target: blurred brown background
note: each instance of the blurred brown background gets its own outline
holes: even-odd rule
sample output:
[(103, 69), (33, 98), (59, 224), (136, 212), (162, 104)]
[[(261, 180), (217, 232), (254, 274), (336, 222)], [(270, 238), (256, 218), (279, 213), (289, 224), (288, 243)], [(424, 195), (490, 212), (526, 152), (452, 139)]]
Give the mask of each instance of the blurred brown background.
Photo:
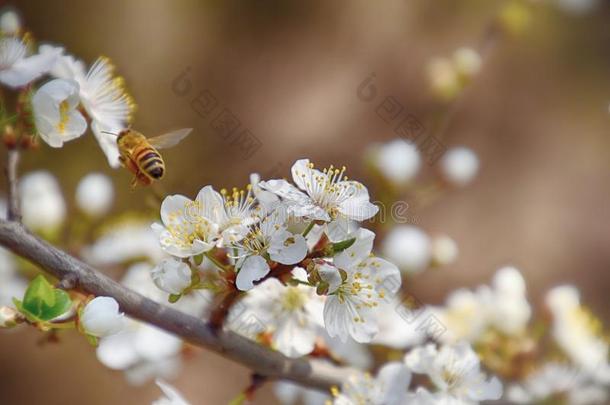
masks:
[[(380, 120), (372, 106), (357, 99), (356, 88), (373, 71), (380, 94), (394, 96), (426, 126), (432, 109), (423, 69), (431, 57), (450, 54), (456, 47), (477, 44), (487, 23), (503, 1), (479, 0), (298, 1), (288, 0), (236, 1), (157, 0), (57, 1), (21, 0), (14, 4), (37, 39), (64, 45), (68, 51), (90, 63), (100, 54), (110, 56), (138, 104), (134, 127), (151, 136), (173, 128), (194, 126), (195, 132), (183, 145), (164, 153), (169, 171), (163, 185), (166, 191), (194, 195), (202, 185), (243, 186), (251, 172), (287, 177), (293, 160), (305, 156), (320, 164), (347, 164), (350, 177), (365, 180), (361, 156), (370, 142), (393, 139), (392, 127)], [(525, 273), (531, 301), (539, 305), (544, 290), (561, 283), (573, 283), (582, 289), (585, 302), (609, 324), (610, 257), (610, 114), (610, 10), (605, 3), (594, 13), (576, 17), (551, 7), (537, 8), (528, 33), (498, 43), (479, 76), (464, 96), (443, 142), (448, 146), (465, 145), (475, 149), (481, 161), (481, 173), (474, 183), (412, 213), (416, 223), (431, 234), (446, 233), (457, 240), (461, 252), (457, 264), (419, 276), (410, 287), (424, 302), (441, 303), (451, 289), (487, 282), (497, 267), (512, 263)], [(59, 345), (37, 346), (38, 334), (26, 329), (0, 336), (0, 404), (67, 403), (108, 404), (146, 403), (160, 395), (156, 386), (129, 387), (120, 373), (109, 371), (96, 361), (94, 352), (80, 336), (70, 335)], [(24, 159), (23, 170), (46, 168), (57, 174), (67, 197), (71, 196), (77, 181), (90, 170), (108, 172), (116, 181), (118, 200), (114, 211), (142, 208), (146, 190), (129, 191), (130, 176), (124, 171), (111, 171), (90, 133), (57, 151), (44, 147)], [(175, 386), (194, 404), (226, 404), (248, 381), (246, 369), (203, 350), (187, 363)], [(211, 117), (200, 117), (189, 104), (205, 88), (217, 99), (220, 107), (227, 108), (261, 141), (262, 147), (248, 160), (238, 147), (219, 137), (210, 126)], [(171, 82), (188, 67), (192, 88), (186, 96), (175, 95)], [(255, 403), (275, 403), (268, 386)], [(433, 175), (435, 167), (424, 165), (424, 177)]]

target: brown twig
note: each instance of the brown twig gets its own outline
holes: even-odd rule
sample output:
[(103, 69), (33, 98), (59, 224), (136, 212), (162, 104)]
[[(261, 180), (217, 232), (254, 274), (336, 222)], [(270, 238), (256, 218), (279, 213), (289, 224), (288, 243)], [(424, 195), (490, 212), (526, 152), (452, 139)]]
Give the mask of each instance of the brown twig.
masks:
[(7, 163), (5, 171), (8, 184), (7, 218), (11, 221), (15, 221), (20, 222), (21, 220), (20, 205), (18, 193), (18, 176), (17, 172), (19, 160), (19, 149), (15, 147), (8, 150)]
[(127, 315), (158, 327), (176, 335), (191, 343), (216, 352), (251, 369), (256, 374), (274, 379), (287, 379), (314, 388), (327, 390), (340, 384), (356, 370), (345, 367), (337, 367), (326, 361), (308, 358), (290, 359), (233, 332), (226, 330), (215, 331), (209, 323), (151, 300), (123, 286), (84, 263), (35, 236), (29, 233), (20, 223), (0, 220), (0, 244), (16, 254), (36, 264), (50, 274), (60, 279), (71, 277), (82, 290), (97, 296), (113, 296)]

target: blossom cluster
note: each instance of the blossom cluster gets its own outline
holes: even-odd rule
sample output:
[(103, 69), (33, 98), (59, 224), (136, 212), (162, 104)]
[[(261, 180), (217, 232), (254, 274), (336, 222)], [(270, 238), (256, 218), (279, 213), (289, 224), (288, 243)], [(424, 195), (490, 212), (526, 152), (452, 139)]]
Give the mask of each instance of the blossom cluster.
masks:
[[(124, 129), (129, 123), (135, 110), (135, 104), (125, 88), (124, 79), (114, 73), (114, 66), (107, 57), (100, 57), (88, 68), (83, 61), (67, 53), (63, 47), (50, 44), (35, 45), (32, 34), (22, 29), (20, 21), (14, 11), (10, 10), (2, 15), (4, 23), (0, 30), (0, 83), (14, 90), (18, 90), (23, 97), (24, 105), (19, 109), (23, 113), (17, 118), (27, 122), (26, 128), (35, 128), (30, 135), (37, 135), (48, 145), (55, 148), (62, 147), (64, 143), (82, 136), (89, 126), (112, 167), (119, 167), (117, 140), (112, 134)], [(34, 82), (45, 77), (50, 78), (36, 89)]]

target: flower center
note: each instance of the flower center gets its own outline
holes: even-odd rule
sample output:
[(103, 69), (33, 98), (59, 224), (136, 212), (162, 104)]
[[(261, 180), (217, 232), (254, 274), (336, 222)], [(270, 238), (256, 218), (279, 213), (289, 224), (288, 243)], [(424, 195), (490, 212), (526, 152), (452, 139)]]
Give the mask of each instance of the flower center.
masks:
[(63, 134), (65, 132), (66, 126), (69, 120), (69, 104), (67, 100), (65, 100), (61, 102), (59, 106), (60, 120), (57, 126), (59, 131), (59, 132)]
[(290, 311), (296, 311), (301, 309), (305, 306), (306, 298), (303, 292), (296, 287), (290, 286), (286, 290), (282, 297), (282, 306), (285, 310)]

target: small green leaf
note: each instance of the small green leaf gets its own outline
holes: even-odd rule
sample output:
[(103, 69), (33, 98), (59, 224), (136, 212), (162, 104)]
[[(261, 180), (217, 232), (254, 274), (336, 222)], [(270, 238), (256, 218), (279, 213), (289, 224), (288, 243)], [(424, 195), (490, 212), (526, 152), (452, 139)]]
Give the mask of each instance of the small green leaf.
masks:
[(70, 310), (72, 303), (68, 293), (59, 289), (55, 289), (41, 274), (31, 282), (27, 289), (22, 302), (14, 300), (20, 311), (30, 319), (34, 319), (38, 321), (48, 321), (58, 317), (64, 314)]
[(179, 294), (170, 294), (168, 298), (168, 300), (170, 303), (174, 303), (178, 301), (181, 297), (183, 295)]
[(98, 345), (98, 338), (92, 335), (86, 334), (86, 338), (90, 345), (94, 347), (97, 347)]
[(334, 254), (339, 253), (350, 247), (355, 243), (356, 239), (357, 238), (352, 238), (343, 241), (332, 244), (332, 249)]

